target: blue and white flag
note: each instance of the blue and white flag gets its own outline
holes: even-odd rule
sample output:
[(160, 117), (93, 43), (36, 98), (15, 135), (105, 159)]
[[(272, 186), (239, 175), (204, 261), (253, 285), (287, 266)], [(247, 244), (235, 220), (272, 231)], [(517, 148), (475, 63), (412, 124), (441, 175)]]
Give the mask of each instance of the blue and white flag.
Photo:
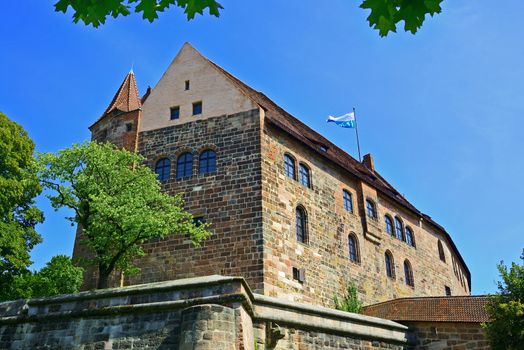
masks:
[(356, 127), (355, 120), (355, 116), (354, 112), (350, 112), (339, 117), (328, 116), (327, 122), (333, 122), (337, 125), (341, 127), (348, 128), (354, 128)]

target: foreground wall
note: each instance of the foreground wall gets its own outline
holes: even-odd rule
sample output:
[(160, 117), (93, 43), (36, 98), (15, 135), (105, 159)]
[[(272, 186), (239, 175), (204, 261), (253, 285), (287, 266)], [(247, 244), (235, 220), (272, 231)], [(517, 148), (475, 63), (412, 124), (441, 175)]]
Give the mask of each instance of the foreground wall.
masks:
[(279, 349), (402, 349), (406, 345), (407, 327), (391, 321), (279, 300), (273, 298), (252, 294), (242, 278), (211, 276), (98, 291), (49, 298), (0, 303), (0, 349), (182, 349), (244, 349), (248, 350)]

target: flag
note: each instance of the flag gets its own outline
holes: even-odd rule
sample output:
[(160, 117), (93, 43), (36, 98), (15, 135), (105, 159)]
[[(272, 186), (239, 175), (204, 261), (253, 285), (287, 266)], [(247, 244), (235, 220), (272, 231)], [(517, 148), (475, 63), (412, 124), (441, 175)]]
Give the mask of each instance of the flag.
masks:
[(354, 112), (350, 112), (339, 117), (328, 116), (327, 122), (333, 122), (337, 125), (341, 127), (348, 128), (354, 128), (356, 127), (355, 120), (355, 116)]

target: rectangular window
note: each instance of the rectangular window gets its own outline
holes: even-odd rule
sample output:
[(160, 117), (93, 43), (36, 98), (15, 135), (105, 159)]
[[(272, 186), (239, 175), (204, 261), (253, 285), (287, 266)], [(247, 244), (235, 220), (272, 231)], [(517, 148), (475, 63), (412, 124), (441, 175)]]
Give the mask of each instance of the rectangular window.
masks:
[(180, 115), (180, 107), (178, 106), (173, 106), (175, 107), (171, 107), (170, 112), (170, 119), (172, 120), (179, 119)]
[(445, 292), (446, 296), (451, 296), (451, 288), (447, 286), (445, 286)]
[(187, 80), (185, 82), (185, 90), (189, 90), (190, 88), (190, 82), (191, 81)]
[(133, 124), (131, 123), (127, 123), (126, 126), (126, 131), (129, 132), (133, 130)]
[(305, 269), (301, 269), (294, 267), (293, 268), (293, 279), (296, 280), (301, 283), (304, 283), (305, 279)]
[(193, 105), (193, 115), (198, 115), (202, 113), (202, 101), (198, 101), (200, 102), (194, 102)]

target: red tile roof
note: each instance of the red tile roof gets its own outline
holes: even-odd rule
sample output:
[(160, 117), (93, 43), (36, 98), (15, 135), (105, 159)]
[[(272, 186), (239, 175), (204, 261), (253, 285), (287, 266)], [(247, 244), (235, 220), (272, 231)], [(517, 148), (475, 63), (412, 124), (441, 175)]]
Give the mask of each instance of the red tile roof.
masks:
[[(378, 173), (367, 168), (360, 162), (299, 120), (284, 110), (264, 94), (250, 87), (218, 65), (201, 54), (195, 49), (198, 54), (224, 75), (239, 89), (248, 97), (260, 106), (266, 111), (266, 120), (275, 126), (281, 129), (300, 141), (321, 155), (336, 164), (379, 191), (397, 203), (403, 206), (427, 222), (445, 235), (456, 255), (464, 267), (466, 272), (470, 291), (471, 289), (471, 279), (470, 272), (466, 264), (450, 236), (444, 228), (433, 220), (427, 215), (421, 212), (405, 198)], [(325, 152), (320, 148), (324, 146)]]
[(120, 87), (114, 96), (111, 102), (107, 108), (104, 112), (94, 124), (95, 124), (102, 119), (107, 115), (113, 111), (117, 110), (123, 112), (128, 112), (140, 109), (142, 105), (138, 90), (134, 73), (131, 70), (126, 76)]
[(487, 322), (489, 318), (484, 306), (488, 303), (488, 296), (451, 296), (449, 297), (429, 297), (401, 298), (363, 307), (363, 313), (369, 316), (373, 316), (395, 321), (416, 321), (439, 322), (469, 322), (476, 323)]

